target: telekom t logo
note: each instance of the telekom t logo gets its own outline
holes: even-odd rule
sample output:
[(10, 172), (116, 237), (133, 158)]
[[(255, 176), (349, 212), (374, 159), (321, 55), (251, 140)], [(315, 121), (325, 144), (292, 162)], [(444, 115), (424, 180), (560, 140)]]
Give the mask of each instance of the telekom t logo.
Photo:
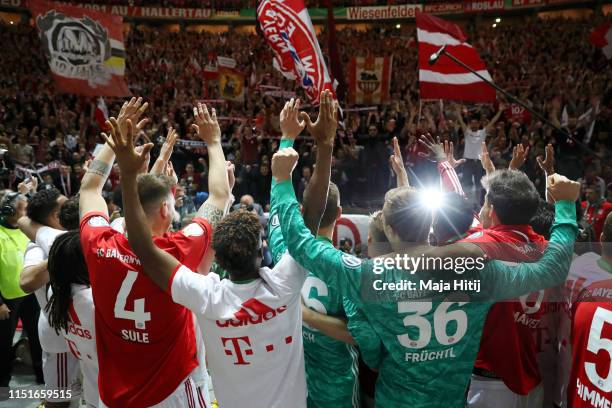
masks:
[[(229, 356), (234, 355), (236, 356), (237, 360), (233, 365), (249, 365), (250, 363), (245, 360), (243, 354), (243, 350), (245, 355), (252, 355), (254, 351), (250, 348), (251, 346), (250, 340), (248, 336), (243, 336), (239, 337), (227, 338), (223, 337), (221, 338), (223, 346), (226, 347), (226, 343), (230, 343), (229, 348), (225, 348), (225, 354)], [(241, 350), (240, 342), (247, 344)]]

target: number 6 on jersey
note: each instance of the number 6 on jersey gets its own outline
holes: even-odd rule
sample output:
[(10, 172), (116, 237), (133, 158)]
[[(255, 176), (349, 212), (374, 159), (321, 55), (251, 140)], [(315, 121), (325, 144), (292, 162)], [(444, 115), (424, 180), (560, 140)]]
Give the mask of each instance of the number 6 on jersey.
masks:
[(134, 299), (134, 311), (126, 310), (126, 301), (138, 276), (138, 273), (134, 271), (128, 271), (126, 276), (117, 295), (117, 296), (114, 308), (114, 316), (117, 318), (125, 319), (134, 321), (136, 329), (146, 329), (146, 322), (151, 320), (151, 316), (149, 312), (145, 312), (145, 298)]

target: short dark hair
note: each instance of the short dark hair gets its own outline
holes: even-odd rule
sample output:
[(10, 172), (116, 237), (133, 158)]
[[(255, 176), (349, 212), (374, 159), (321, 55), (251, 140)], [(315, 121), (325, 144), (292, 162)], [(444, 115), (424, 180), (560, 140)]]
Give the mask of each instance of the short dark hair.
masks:
[(547, 202), (546, 200), (540, 199), (538, 207), (535, 213), (529, 222), (529, 224), (536, 233), (541, 235), (548, 240), (550, 237), (550, 231), (552, 226), (554, 222), (555, 212), (555, 208), (553, 204)]
[(62, 227), (69, 231), (72, 230), (79, 229), (79, 195), (70, 198), (61, 206), (59, 216), (59, 220)]
[(482, 184), (486, 191), (486, 199), (489, 204), (493, 206), (499, 220), (505, 225), (527, 225), (538, 209), (540, 197), (535, 187), (526, 174), (520, 171), (512, 169), (505, 169), (495, 171), (482, 179)]
[(212, 247), (215, 251), (215, 258), (219, 266), (228, 271), (232, 277), (239, 278), (252, 272), (258, 268), (257, 261), (261, 246), (261, 238), (262, 228), (258, 217), (251, 212), (243, 210), (236, 210), (223, 218), (219, 223), (214, 230), (212, 242)]
[(59, 210), (60, 206), (58, 199), (61, 195), (58, 189), (53, 188), (51, 189), (44, 189), (36, 193), (28, 200), (27, 213), (29, 218), (37, 223), (45, 225), (50, 214), (51, 214), (55, 211)]
[(468, 231), (473, 222), (474, 212), (470, 201), (455, 192), (449, 192), (444, 194), (441, 198), (442, 205), (436, 211), (432, 225), (433, 232), (439, 245), (454, 237), (460, 237)]
[(431, 211), (424, 207), (418, 191), (411, 187), (399, 187), (389, 190), (385, 195), (385, 201), (383, 209), (383, 213), (386, 224), (392, 227), (395, 232), (400, 238), (406, 242), (426, 242), (431, 225), (432, 219)]
[[(330, 181), (327, 197), (326, 206), (320, 221), (320, 227), (327, 227), (333, 224), (336, 220), (337, 213), (340, 206), (340, 193), (338, 188), (336, 184)], [(313, 183), (308, 183), (304, 191), (303, 198), (303, 203), (306, 203), (308, 201), (308, 197), (310, 193), (310, 187)]]
[(142, 174), (138, 176), (137, 180), (138, 186), (138, 193), (139, 199), (146, 213), (153, 206), (159, 204), (161, 201), (166, 199), (171, 192), (174, 184), (172, 179), (165, 175)]

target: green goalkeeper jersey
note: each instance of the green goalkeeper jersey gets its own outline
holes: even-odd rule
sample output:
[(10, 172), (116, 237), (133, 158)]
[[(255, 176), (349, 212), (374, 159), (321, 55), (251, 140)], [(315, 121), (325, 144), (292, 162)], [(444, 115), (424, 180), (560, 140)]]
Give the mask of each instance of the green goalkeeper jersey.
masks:
[[(574, 240), (577, 232), (574, 203), (557, 202), (554, 224), (550, 243), (543, 257), (537, 263), (510, 265), (495, 260), (483, 265), (480, 270), (473, 268), (458, 276), (453, 272), (419, 270), (415, 275), (393, 267), (383, 268), (373, 260), (363, 260), (344, 253), (314, 238), (304, 224), (291, 182), (285, 181), (272, 186), (271, 214), (278, 217), (287, 248), (298, 263), (331, 286), (338, 289), (357, 309), (346, 311), (350, 318), (356, 312), (358, 319), (349, 322), (349, 327), (367, 363), (378, 367), (379, 375), (376, 387), (376, 404), (383, 408), (464, 407), (466, 391), (478, 349), (482, 330), (489, 308), (495, 301), (515, 298), (523, 294), (562, 283), (568, 273)], [(480, 281), (481, 291), (441, 287), (431, 289), (431, 282), (441, 282), (450, 276), (461, 283)], [(419, 290), (397, 290), (411, 281)], [(396, 284), (396, 289), (379, 290), (383, 283)], [(421, 282), (429, 282), (429, 287), (420, 287)]]
[[(308, 397), (307, 404), (309, 408), (327, 408), (331, 407), (346, 408), (359, 408), (358, 353), (355, 347), (327, 336), (315, 329), (303, 324), (303, 340)], [(320, 313), (346, 319), (340, 288), (326, 282), (316, 274), (309, 272), (302, 289), (302, 297), (306, 306)], [(277, 215), (271, 211), (269, 217), (268, 233), (269, 244), (274, 262), (278, 262), (286, 249)], [(324, 237), (316, 237), (317, 241), (321, 245), (333, 248), (331, 241)]]

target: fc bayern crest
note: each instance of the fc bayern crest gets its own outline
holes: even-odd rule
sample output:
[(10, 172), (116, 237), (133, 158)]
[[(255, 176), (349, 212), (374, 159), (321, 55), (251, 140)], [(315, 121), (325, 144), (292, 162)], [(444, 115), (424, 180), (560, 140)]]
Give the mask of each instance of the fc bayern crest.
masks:
[(287, 78), (298, 81), (314, 104), (318, 104), (320, 94), (323, 90), (328, 89), (332, 90), (332, 85), (309, 14), (304, 5), (303, 0), (295, 0), (281, 1), (263, 0), (257, 10), (257, 16), (260, 27), (267, 41), (274, 53), (274, 67), (280, 71)]

